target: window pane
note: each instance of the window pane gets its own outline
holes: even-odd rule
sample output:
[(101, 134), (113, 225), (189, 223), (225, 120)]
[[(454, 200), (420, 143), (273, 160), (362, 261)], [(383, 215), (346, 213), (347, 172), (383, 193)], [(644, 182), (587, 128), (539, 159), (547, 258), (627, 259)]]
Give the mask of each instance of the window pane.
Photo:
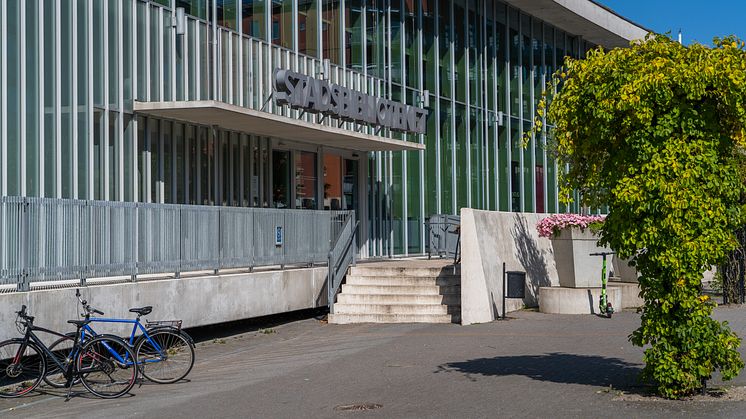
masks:
[(296, 203), (295, 207), (301, 209), (316, 209), (317, 184), (316, 167), (316, 153), (302, 151), (298, 153), (297, 157), (295, 170), (296, 182)]
[(439, 0), (438, 7), (438, 35), (440, 63), (440, 93), (443, 97), (452, 98), (452, 90), (451, 58), (451, 43), (452, 39), (451, 28), (451, 8), (452, 2), (445, 0)]
[(423, 25), (422, 30), (423, 34), (422, 45), (423, 54), (422, 58), (423, 62), (423, 70), (421, 75), (423, 78), (423, 86), (432, 94), (436, 93), (437, 74), (436, 60), (437, 52), (435, 45), (435, 32), (436, 28), (435, 13), (435, 6), (436, 0), (427, 0), (420, 2), (422, 9), (422, 15)]
[(72, 77), (77, 77), (77, 102), (78, 106), (76, 112), (77, 116), (78, 132), (77, 142), (78, 152), (78, 199), (91, 199), (93, 194), (89, 190), (89, 178), (93, 175), (89, 169), (90, 156), (89, 151), (90, 140), (89, 123), (91, 116), (89, 112), (89, 80), (87, 55), (91, 52), (87, 50), (89, 44), (88, 19), (87, 0), (78, 0), (77, 9), (77, 73)]
[(25, 69), (26, 119), (25, 136), (26, 150), (26, 196), (39, 196), (39, 187), (40, 183), (39, 174), (39, 140), (40, 135), (39, 128), (41, 116), (39, 111), (41, 95), (39, 83), (39, 63), (38, 56), (40, 49), (40, 40), (38, 34), (38, 29), (40, 12), (37, 2), (30, 2), (26, 4), (25, 17), (25, 49), (26, 65)]
[(299, 2), (298, 7), (298, 37), (299, 43), (298, 48), (300, 53), (309, 55), (314, 57), (318, 57), (318, 10), (316, 1), (309, 1), (305, 2)]
[(440, 117), (439, 121), (441, 125), (440, 135), (441, 147), (441, 200), (442, 206), (441, 211), (445, 214), (456, 214), (455, 209), (453, 207), (453, 193), (454, 187), (452, 177), (454, 167), (453, 150), (452, 114), (453, 110), (450, 101), (441, 100)]
[(173, 152), (172, 129), (172, 123), (169, 121), (161, 121), (162, 140), (163, 142), (162, 148), (163, 152), (162, 163), (162, 177), (164, 192), (164, 203), (176, 203), (173, 194), (174, 183), (173, 172)]
[(469, 186), (467, 155), (469, 151), (467, 140), (468, 118), (469, 116), (464, 105), (456, 104), (455, 111), (455, 118), (456, 124), (455, 128), (456, 138), (456, 181), (457, 203), (456, 209), (458, 212), (462, 208), (469, 207), (467, 193)]
[(382, 0), (367, 0), (367, 10), (366, 27), (367, 31), (366, 40), (366, 50), (367, 68), (369, 75), (383, 78), (385, 71), (385, 44), (385, 11)]
[[(402, 70), (403, 70), (401, 54), (402, 48), (403, 37), (402, 28), (402, 18), (401, 3), (398, 1), (392, 1), (390, 5), (389, 19), (390, 25), (389, 36), (390, 42), (389, 46), (390, 50), (390, 63), (389, 70), (391, 77), (393, 83), (401, 84), (402, 80)], [(388, 43), (387, 41), (382, 39), (383, 42)]]
[(272, 2), (272, 43), (288, 48), (292, 48), (293, 38), (293, 19), (292, 0), (276, 0)]
[(137, 119), (137, 167), (136, 180), (138, 188), (137, 202), (147, 202), (146, 189), (147, 191), (146, 165), (151, 151), (147, 148), (146, 128), (146, 119), (140, 115)]
[(197, 17), (203, 19), (207, 17), (208, 0), (176, 0), (176, 7), (180, 7), (184, 8), (186, 13)]
[(150, 75), (149, 79), (150, 85), (150, 101), (157, 101), (161, 100), (160, 92), (161, 74), (161, 44), (159, 35), (160, 31), (160, 18), (158, 12), (158, 8), (152, 7), (150, 10), (150, 32), (149, 36), (150, 52)]
[(330, 59), (332, 63), (341, 64), (341, 51), (340, 40), (342, 28), (340, 18), (340, 0), (323, 0), (322, 29), (323, 39), (322, 41), (324, 49), (322, 57)]
[(103, 143), (104, 139), (103, 112), (97, 110), (94, 114), (94, 119), (93, 164), (94, 169), (93, 176), (94, 188), (93, 199), (99, 200), (104, 199), (103, 188), (104, 177), (105, 175), (103, 164), (104, 147)]
[(43, 136), (44, 152), (44, 197), (56, 197), (57, 146), (55, 133), (56, 129), (55, 109), (56, 101), (56, 80), (57, 70), (55, 65), (56, 33), (56, 17), (55, 0), (44, 0), (43, 27), (43, 37), (41, 45), (43, 57), (43, 93), (42, 91), (44, 130), (39, 134)]
[[(73, 76), (72, 72), (73, 58), (72, 54), (73, 36), (72, 18), (74, 11), (73, 2), (60, 2), (60, 20), (61, 24), (60, 31), (61, 36), (60, 43), (61, 50), (60, 55), (61, 66), (60, 70), (61, 114), (61, 174), (62, 198), (74, 198), (73, 193), (73, 159), (75, 140), (72, 136), (72, 130), (75, 119), (75, 111), (72, 107), (72, 99), (75, 94), (72, 90)], [(78, 81), (84, 84), (87, 79), (83, 78)]]
[(151, 202), (158, 203), (160, 202), (160, 189), (162, 186), (162, 174), (160, 171), (160, 144), (159, 129), (160, 121), (152, 118), (148, 120), (148, 142), (147, 146), (150, 153), (151, 196)]
[(23, 88), (19, 82), (21, 76), (20, 71), (21, 36), (20, 29), (20, 12), (21, 2), (8, 2), (7, 7), (7, 57), (2, 57), (7, 64), (7, 78), (8, 82), (4, 88), (4, 92), (7, 96), (7, 157), (7, 188), (8, 195), (20, 195), (20, 184), (21, 180), (20, 167), (20, 135), (21, 131), (20, 122), (20, 95)]
[(454, 45), (454, 63), (456, 100), (463, 102), (466, 101), (467, 76), (465, 47), (466, 49), (466, 35), (465, 31), (466, 17), (464, 0), (456, 0), (453, 5)]
[(124, 166), (123, 177), (124, 175), (124, 200), (130, 202), (135, 200), (134, 192), (135, 180), (133, 170), (135, 169), (136, 161), (136, 139), (135, 137), (136, 133), (135, 120), (133, 119), (131, 114), (123, 114), (124, 134), (124, 148), (123, 152)]
[(237, 19), (236, 0), (215, 0), (216, 4), (217, 14), (217, 19), (218, 25), (233, 29), (237, 29)]
[(419, 88), (420, 62), (418, 51), (419, 43), (419, 38), (417, 24), (417, 5), (422, 2), (405, 2), (404, 20), (405, 24), (404, 28), (405, 32), (405, 49), (406, 59), (405, 63), (406, 67), (406, 84), (408, 87)]
[(198, 129), (198, 127), (192, 126), (186, 126), (185, 143), (187, 151), (187, 156), (186, 154), (188, 173), (186, 174), (187, 188), (187, 192), (188, 198), (186, 203), (191, 204), (198, 204), (197, 191), (197, 178), (198, 174), (197, 169), (198, 138), (195, 137), (195, 133)]
[(241, 0), (242, 26), (243, 33), (258, 38), (265, 38), (265, 29), (264, 12), (265, 8), (264, 4), (264, 0)]
[(116, 109), (119, 101), (119, 84), (120, 80), (119, 67), (119, 41), (118, 37), (122, 34), (120, 24), (119, 7), (121, 7), (121, 0), (108, 0), (108, 8), (107, 12), (108, 24), (108, 53), (109, 100), (109, 104)]
[(118, 123), (119, 113), (111, 110), (108, 115), (108, 147), (105, 151), (107, 155), (109, 186), (109, 194), (103, 199), (110, 200), (121, 200), (119, 191), (121, 174), (119, 170), (119, 162), (122, 150), (119, 145), (119, 136)]
[(171, 12), (167, 10), (164, 10), (163, 15), (163, 42), (162, 67), (163, 89), (163, 100), (172, 100), (172, 90), (173, 84), (172, 69), (172, 65), (174, 65), (174, 58), (172, 44), (172, 38), (173, 32), (171, 29)]
[(290, 192), (290, 152), (274, 150), (272, 153), (272, 176), (273, 182), (272, 193), (273, 205), (278, 208), (289, 208)]
[(345, 0), (345, 53), (347, 67), (358, 71), (363, 71), (363, 36), (362, 31), (363, 17), (362, 10), (363, 0)]

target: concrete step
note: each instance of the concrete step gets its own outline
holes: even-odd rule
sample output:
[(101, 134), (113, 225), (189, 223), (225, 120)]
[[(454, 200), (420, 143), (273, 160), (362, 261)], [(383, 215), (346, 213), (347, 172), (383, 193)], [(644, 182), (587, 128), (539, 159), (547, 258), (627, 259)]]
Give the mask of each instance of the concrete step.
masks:
[(460, 276), (428, 277), (412, 277), (408, 276), (392, 277), (387, 276), (381, 277), (375, 276), (347, 275), (346, 280), (346, 284), (365, 285), (413, 285), (417, 286), (421, 285), (440, 286), (456, 286), (460, 285)]
[(431, 315), (460, 314), (460, 306), (449, 306), (437, 304), (346, 304), (335, 303), (334, 308), (335, 314), (386, 314), (409, 315)]
[(328, 321), (331, 324), (346, 324), (369, 323), (456, 323), (460, 322), (460, 316), (443, 314), (436, 315), (430, 314), (423, 315), (419, 314), (409, 314), (405, 315), (401, 314), (335, 314), (329, 314)]
[(460, 266), (456, 266), (454, 272), (454, 267), (406, 267), (388, 266), (384, 267), (378, 266), (365, 266), (365, 264), (360, 264), (349, 269), (349, 274), (358, 276), (397, 277), (405, 276), (412, 277), (432, 277), (460, 275)]
[(402, 294), (398, 295), (394, 294), (356, 294), (342, 293), (337, 296), (337, 304), (427, 304), (460, 305), (460, 295), (449, 294), (447, 295), (430, 295)]
[(379, 294), (387, 295), (391, 294), (398, 295), (408, 294), (423, 295), (433, 295), (460, 294), (460, 286), (450, 286), (422, 285), (369, 285), (347, 284), (342, 284), (342, 294)]

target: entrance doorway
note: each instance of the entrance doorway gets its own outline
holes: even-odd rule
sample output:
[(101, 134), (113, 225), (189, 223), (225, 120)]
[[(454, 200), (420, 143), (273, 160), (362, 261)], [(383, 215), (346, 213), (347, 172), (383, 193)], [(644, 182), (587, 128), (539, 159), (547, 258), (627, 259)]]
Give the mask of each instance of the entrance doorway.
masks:
[(323, 177), (324, 181), (323, 188), (323, 208), (326, 210), (354, 210), (359, 213), (358, 177), (359, 165), (357, 160), (346, 159), (340, 156), (329, 154), (325, 154), (323, 160), (324, 164), (323, 171)]

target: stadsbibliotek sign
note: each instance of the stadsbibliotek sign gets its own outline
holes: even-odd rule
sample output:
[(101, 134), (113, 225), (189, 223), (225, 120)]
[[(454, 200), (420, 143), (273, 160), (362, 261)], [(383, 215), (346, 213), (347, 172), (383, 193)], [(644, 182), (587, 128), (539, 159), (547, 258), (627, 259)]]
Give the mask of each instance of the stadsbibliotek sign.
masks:
[(274, 70), (273, 84), (275, 101), (279, 105), (288, 105), (293, 108), (305, 110), (312, 113), (319, 113), (339, 118), (343, 120), (370, 124), (401, 132), (420, 133), (425, 134), (427, 110), (417, 107), (366, 94), (355, 90), (288, 70), (278, 68)]

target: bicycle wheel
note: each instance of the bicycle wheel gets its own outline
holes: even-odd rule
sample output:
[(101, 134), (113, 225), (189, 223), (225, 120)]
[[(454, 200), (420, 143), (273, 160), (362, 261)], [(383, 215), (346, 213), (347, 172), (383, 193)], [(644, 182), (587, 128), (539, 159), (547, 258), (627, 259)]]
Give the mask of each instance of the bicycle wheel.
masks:
[(12, 339), (0, 343), (0, 397), (7, 398), (19, 397), (30, 392), (38, 386), (45, 374), (46, 365), (46, 361), (40, 349), (33, 343), (27, 342), (24, 350), (20, 352), (21, 346), (25, 344), (22, 339)]
[(76, 364), (77, 372), (84, 387), (93, 394), (102, 398), (116, 398), (128, 393), (137, 381), (137, 369), (134, 363), (127, 360), (134, 360), (134, 354), (127, 344), (120, 339), (112, 336), (97, 336), (83, 344)]
[(184, 378), (192, 369), (194, 362), (194, 350), (189, 340), (178, 331), (166, 329), (158, 329), (149, 333), (150, 339), (143, 337), (136, 346), (136, 358), (142, 375), (149, 380), (161, 384), (174, 383)]
[[(51, 344), (48, 348), (59, 362), (64, 365), (72, 350), (75, 339), (75, 333), (73, 332), (65, 335)], [(46, 373), (44, 377), (44, 382), (50, 386), (56, 388), (63, 388), (66, 386), (67, 380), (63, 375), (63, 371), (53, 362), (49, 362)], [(72, 383), (77, 384), (81, 381), (77, 376)]]

